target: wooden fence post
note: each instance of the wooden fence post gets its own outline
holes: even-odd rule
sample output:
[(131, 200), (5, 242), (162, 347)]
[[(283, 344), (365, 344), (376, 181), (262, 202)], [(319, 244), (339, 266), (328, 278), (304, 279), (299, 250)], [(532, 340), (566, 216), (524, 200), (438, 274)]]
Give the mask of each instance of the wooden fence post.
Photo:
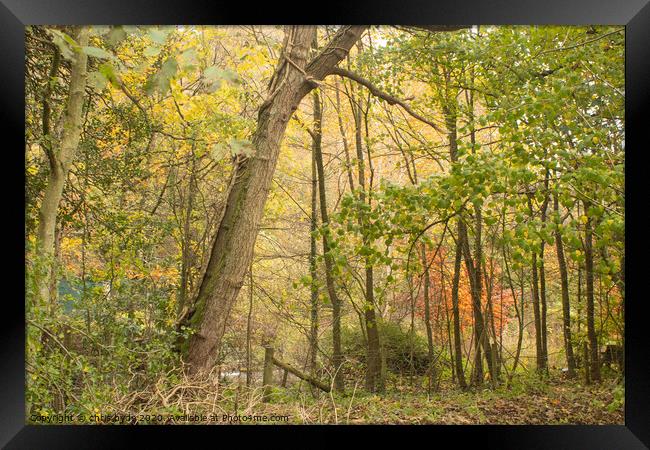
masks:
[(265, 348), (265, 354), (263, 376), (263, 383), (264, 389), (263, 402), (269, 402), (272, 389), (273, 375), (273, 355), (274, 351), (273, 347), (267, 346)]

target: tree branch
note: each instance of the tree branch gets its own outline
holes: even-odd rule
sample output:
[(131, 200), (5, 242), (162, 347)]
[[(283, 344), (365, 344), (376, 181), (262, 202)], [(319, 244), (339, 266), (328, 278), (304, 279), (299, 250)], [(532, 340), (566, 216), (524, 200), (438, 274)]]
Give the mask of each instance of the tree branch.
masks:
[(401, 30), (413, 30), (434, 32), (455, 31), (470, 28), (470, 25), (398, 25), (394, 27)]
[(401, 100), (381, 90), (369, 81), (354, 73), (345, 69), (338, 67), (334, 67), (331, 72), (333, 74), (350, 79), (364, 86), (375, 96), (384, 100), (391, 105), (395, 105), (396, 104), (403, 108), (407, 113), (416, 119), (430, 126), (440, 133), (445, 134), (445, 133), (439, 126), (412, 110), (408, 104)]
[(317, 56), (307, 64), (305, 71), (311, 79), (322, 80), (331, 73), (331, 68), (336, 66), (342, 60), (347, 56), (350, 49), (359, 39), (368, 26), (364, 25), (355, 25), (341, 28)]

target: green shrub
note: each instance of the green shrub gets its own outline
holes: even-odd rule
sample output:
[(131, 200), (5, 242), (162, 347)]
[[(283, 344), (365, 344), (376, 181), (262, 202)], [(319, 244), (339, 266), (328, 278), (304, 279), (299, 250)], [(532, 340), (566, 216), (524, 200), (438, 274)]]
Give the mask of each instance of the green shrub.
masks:
[[(385, 359), (387, 371), (397, 374), (411, 374), (421, 375), (425, 374), (429, 363), (426, 340), (420, 336), (401, 329), (400, 325), (389, 323), (380, 323), (378, 328), (383, 355)], [(342, 327), (341, 333), (342, 351), (352, 370), (365, 370), (365, 364), (367, 350), (364, 337), (359, 328)], [(413, 352), (411, 361), (411, 348)]]

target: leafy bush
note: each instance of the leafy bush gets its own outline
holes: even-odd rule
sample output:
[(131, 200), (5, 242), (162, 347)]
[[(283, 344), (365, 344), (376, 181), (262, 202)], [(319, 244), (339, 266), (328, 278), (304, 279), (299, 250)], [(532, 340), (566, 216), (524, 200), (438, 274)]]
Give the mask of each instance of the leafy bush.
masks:
[[(420, 336), (401, 329), (400, 325), (389, 323), (379, 323), (379, 335), (387, 371), (397, 374), (414, 374), (421, 375), (425, 374), (429, 364), (426, 340)], [(342, 328), (341, 337), (342, 349), (345, 359), (361, 370), (365, 370), (366, 351), (365, 339), (359, 328)], [(411, 363), (411, 348), (413, 353)]]

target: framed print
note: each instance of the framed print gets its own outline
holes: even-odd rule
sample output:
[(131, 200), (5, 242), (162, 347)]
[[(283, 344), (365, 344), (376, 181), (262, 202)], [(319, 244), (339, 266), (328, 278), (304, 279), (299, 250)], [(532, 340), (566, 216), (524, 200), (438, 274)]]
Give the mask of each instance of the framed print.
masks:
[(189, 433), (222, 443), (223, 433), (288, 442), (295, 428), (346, 442), (355, 431), (435, 442), (441, 436), (498, 448), (646, 448), (648, 444), (648, 357), (643, 290), (645, 238), (643, 208), (645, 121), (641, 115), (648, 103), (650, 6), (643, 0), (617, 5), (603, 1), (463, 3), (328, 3), (308, 12), (303, 5), (248, 5), (136, 1), (120, 3), (2, 1), (1, 11), (5, 145), (9, 233), (7, 242), (19, 260), (7, 265), (4, 338), (1, 442), (8, 448), (86, 448), (149, 445), (154, 433), (169, 447)]

